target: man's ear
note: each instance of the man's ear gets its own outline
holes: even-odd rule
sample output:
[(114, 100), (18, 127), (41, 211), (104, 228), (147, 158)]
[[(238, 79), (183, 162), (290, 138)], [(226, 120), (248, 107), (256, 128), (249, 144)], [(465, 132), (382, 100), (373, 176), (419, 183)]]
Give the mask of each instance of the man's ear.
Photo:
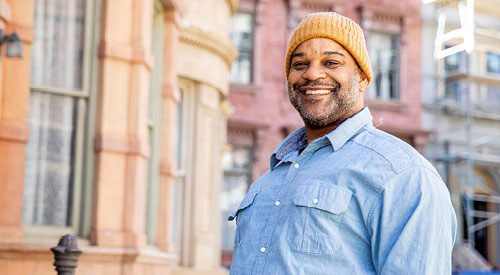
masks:
[(360, 82), (359, 81), (359, 86), (360, 92), (364, 92), (367, 89), (368, 85), (368, 79), (365, 74), (362, 70), (362, 69), (358, 67), (358, 71)]

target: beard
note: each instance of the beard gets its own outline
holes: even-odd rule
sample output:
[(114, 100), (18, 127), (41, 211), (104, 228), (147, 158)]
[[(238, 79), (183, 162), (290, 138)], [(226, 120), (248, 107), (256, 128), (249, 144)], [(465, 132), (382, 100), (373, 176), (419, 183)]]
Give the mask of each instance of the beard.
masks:
[[(303, 84), (296, 84), (292, 85), (288, 84), (288, 93), (290, 102), (299, 113), (307, 127), (311, 129), (321, 129), (332, 125), (339, 124), (353, 114), (355, 106), (358, 101), (360, 96), (359, 85), (359, 76), (353, 75), (348, 80), (346, 84), (342, 86), (337, 82), (332, 80), (332, 82), (310, 81)], [(301, 94), (300, 88), (304, 86), (325, 86), (334, 87), (333, 91), (330, 93), (326, 99), (306, 99)]]

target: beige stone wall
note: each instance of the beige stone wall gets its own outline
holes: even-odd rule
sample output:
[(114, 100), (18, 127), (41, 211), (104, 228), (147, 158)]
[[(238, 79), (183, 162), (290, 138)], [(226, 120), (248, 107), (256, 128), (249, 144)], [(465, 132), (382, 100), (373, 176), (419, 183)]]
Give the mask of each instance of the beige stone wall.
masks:
[[(98, 61), (95, 116), (94, 155), (92, 185), (93, 190), (90, 235), (78, 238), (83, 251), (77, 271), (79, 275), (94, 274), (119, 275), (140, 274), (225, 274), (220, 267), (219, 245), (220, 241), (219, 192), (222, 176), (219, 160), (225, 143), (227, 111), (228, 76), (230, 67), (236, 55), (236, 50), (229, 41), (228, 33), (230, 17), (238, 2), (234, 0), (163, 0), (164, 12), (164, 34), (165, 44), (162, 89), (161, 141), (159, 159), (159, 197), (156, 247), (147, 246), (145, 238), (147, 177), (149, 154), (148, 120), (150, 79), (154, 62), (151, 51), (153, 0), (101, 0), (100, 5), (98, 48), (95, 57)], [(23, 236), (23, 227), (21, 223), (26, 143), (28, 130), (27, 120), (30, 90), (30, 49), (35, 0), (0, 0), (0, 25), (10, 31), (17, 30), (24, 42), (24, 58), (16, 60), (0, 57), (0, 197), (0, 274), (55, 274), (52, 255), (48, 248), (56, 245), (58, 239), (51, 237)], [(187, 140), (189, 167), (185, 185), (189, 191), (183, 199), (188, 206), (183, 209), (184, 221), (180, 230), (184, 233), (180, 248), (171, 242), (172, 192), (176, 171), (173, 157), (175, 150), (176, 109), (180, 101), (177, 81), (181, 78), (192, 84), (191, 120)]]

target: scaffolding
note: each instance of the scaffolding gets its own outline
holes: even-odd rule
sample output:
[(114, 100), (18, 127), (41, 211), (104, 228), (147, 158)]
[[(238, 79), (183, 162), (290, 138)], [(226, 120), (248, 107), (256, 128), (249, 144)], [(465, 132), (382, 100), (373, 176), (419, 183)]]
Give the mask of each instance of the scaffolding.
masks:
[[(460, 181), (460, 190), (464, 212), (467, 234), (468, 244), (470, 248), (475, 248), (475, 232), (500, 221), (500, 214), (496, 211), (480, 211), (474, 209), (474, 202), (486, 202), (500, 206), (500, 196), (494, 195), (479, 195), (473, 193), (474, 183), (473, 173), (474, 161), (480, 159), (473, 152), (474, 141), (472, 136), (473, 128), (473, 119), (474, 105), (471, 98), (472, 91), (471, 86), (473, 81), (477, 81), (477, 76), (474, 76), (471, 70), (472, 53), (475, 49), (475, 34), (477, 30), (475, 24), (475, 0), (422, 0), (423, 4), (430, 4), (435, 6), (439, 14), (438, 18), (436, 36), (434, 43), (434, 56), (438, 61), (454, 54), (465, 52), (465, 72), (446, 76), (440, 74), (438, 78), (438, 86), (443, 87), (446, 79), (452, 79), (456, 81), (464, 81), (465, 85), (461, 91), (461, 95), (465, 100), (465, 104), (460, 104), (459, 114), (465, 118), (466, 154), (462, 156), (451, 156), (445, 143), (445, 155), (438, 158), (438, 161), (443, 161), (448, 164), (453, 163), (461, 163), (465, 162), (465, 179)], [(447, 15), (445, 9), (458, 9), (460, 21), (460, 27), (447, 32), (445, 32), (447, 19)], [(438, 121), (443, 112), (444, 98), (442, 94), (438, 98), (436, 114)], [(481, 80), (500, 86), (500, 79), (496, 78)], [(492, 158), (487, 160), (495, 165), (500, 165), (500, 158)], [(453, 46), (445, 48), (446, 42), (453, 41)], [(480, 218), (485, 220), (475, 223), (474, 218)], [(497, 9), (493, 6), (492, 10)]]

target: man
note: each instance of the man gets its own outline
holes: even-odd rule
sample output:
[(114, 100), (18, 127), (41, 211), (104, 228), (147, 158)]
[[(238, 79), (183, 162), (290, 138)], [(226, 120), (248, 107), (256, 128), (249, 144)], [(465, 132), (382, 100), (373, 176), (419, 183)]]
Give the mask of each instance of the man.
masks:
[(231, 274), (347, 274), (451, 274), (451, 253), (455, 239), (456, 219), (447, 188), (433, 166), (410, 146), (398, 139), (375, 128), (368, 108), (364, 108), (363, 94), (373, 78), (362, 30), (354, 21), (335, 13), (315, 13), (305, 17), (291, 37), (286, 54), (285, 67), (290, 101), (302, 117), (305, 126), (286, 138), (271, 156), (270, 169), (252, 185), (238, 208), (228, 219), (236, 219), (237, 228)]

